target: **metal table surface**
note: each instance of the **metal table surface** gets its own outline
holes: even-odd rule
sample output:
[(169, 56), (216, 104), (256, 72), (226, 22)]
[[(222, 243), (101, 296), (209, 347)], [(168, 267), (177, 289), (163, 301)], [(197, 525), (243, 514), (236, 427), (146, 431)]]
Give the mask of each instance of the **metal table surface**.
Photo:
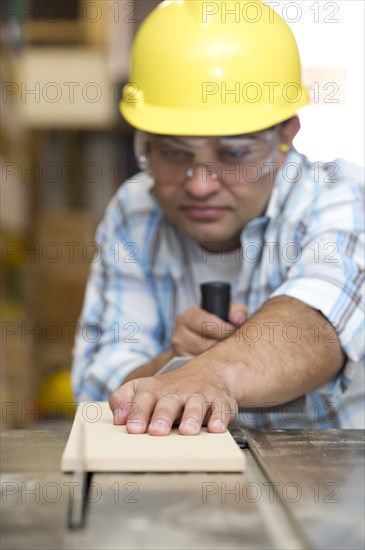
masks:
[(0, 516), (1, 538), (1, 549), (17, 550), (30, 549), (59, 550), (62, 546), (65, 529), (69, 496), (69, 487), (66, 483), (71, 480), (71, 476), (64, 476), (60, 470), (60, 459), (69, 434), (70, 429), (53, 429), (40, 430), (13, 430), (2, 432), (1, 437), (1, 512)]
[(67, 513), (74, 482), (72, 476), (60, 474), (60, 459), (70, 429), (50, 429), (46, 430), (20, 430), (5, 432), (1, 436), (2, 465), (1, 550), (50, 549), (174, 549), (308, 549), (312, 548), (355, 549), (364, 547), (363, 529), (364, 493), (364, 432), (335, 430), (246, 430), (249, 449), (243, 449), (247, 459), (247, 470), (242, 474), (132, 474), (94, 474), (91, 481), (85, 529), (67, 530)]
[(327, 430), (251, 430), (247, 433), (250, 450), (269, 479), (275, 482), (276, 493), (286, 502), (288, 511), (296, 522), (300, 524), (312, 546), (322, 550), (346, 548), (353, 550), (364, 548), (365, 534), (364, 508), (365, 502), (365, 469), (364, 464), (365, 434), (363, 430), (346, 430), (331, 429)]

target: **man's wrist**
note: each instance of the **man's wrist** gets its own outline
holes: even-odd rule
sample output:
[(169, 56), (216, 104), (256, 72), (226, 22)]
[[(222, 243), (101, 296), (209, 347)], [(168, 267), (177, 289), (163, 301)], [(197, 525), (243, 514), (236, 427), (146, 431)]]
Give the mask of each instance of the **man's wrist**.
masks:
[(186, 375), (200, 378), (203, 372), (209, 381), (216, 384), (218, 387), (222, 388), (240, 404), (245, 400), (243, 388), (244, 372), (247, 366), (242, 359), (233, 358), (232, 355), (222, 341), (214, 347), (188, 362), (183, 368)]

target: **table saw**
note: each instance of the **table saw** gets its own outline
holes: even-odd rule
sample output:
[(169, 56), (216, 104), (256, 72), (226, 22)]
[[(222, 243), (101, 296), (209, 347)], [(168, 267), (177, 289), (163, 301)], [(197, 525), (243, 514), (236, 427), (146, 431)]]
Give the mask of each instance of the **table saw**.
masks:
[(2, 434), (2, 515), (2, 550), (43, 549), (87, 550), (111, 549), (261, 549), (364, 549), (364, 430), (262, 430), (244, 429), (234, 422), (229, 430), (246, 459), (246, 469), (240, 473), (174, 473), (90, 473), (87, 477), (88, 491), (84, 502), (82, 527), (76, 529), (70, 528), (70, 506), (78, 489), (74, 474), (61, 474), (60, 462), (70, 431), (70, 427), (7, 431)]

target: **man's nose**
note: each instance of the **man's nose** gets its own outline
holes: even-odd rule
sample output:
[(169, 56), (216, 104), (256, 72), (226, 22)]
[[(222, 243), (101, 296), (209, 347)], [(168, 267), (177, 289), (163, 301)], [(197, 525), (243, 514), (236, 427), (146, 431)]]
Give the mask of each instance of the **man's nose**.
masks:
[(218, 172), (219, 172), (218, 167), (215, 163), (201, 163), (195, 165), (188, 174), (188, 175), (184, 183), (184, 188), (187, 193), (197, 198), (204, 198), (212, 194), (219, 192), (221, 188), (221, 183)]

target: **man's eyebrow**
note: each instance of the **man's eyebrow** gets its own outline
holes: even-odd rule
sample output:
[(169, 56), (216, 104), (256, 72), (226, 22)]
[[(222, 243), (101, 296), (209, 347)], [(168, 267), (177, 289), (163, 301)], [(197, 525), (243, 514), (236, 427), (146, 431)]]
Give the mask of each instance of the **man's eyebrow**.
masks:
[(198, 137), (190, 137), (190, 136), (185, 138), (182, 136), (177, 136), (159, 135), (158, 138), (162, 139), (166, 139), (166, 140), (175, 142), (184, 146), (187, 147), (190, 145), (189, 140), (195, 140), (195, 142), (199, 142), (199, 140), (205, 140), (208, 138)]
[(185, 138), (184, 136), (162, 135), (156, 135), (156, 137), (160, 139), (164, 139), (172, 141), (179, 143), (183, 145), (189, 145), (189, 142), (185, 140), (193, 140), (197, 141), (201, 140), (212, 139), (223, 140), (221, 141), (228, 140), (232, 141), (235, 140), (256, 140), (260, 138), (260, 136), (256, 134), (242, 134), (240, 135), (214, 136), (188, 136)]
[[(172, 139), (174, 141), (175, 141), (184, 145), (188, 145), (189, 143), (190, 142), (186, 140), (190, 140), (192, 138), (187, 138), (175, 136), (174, 136), (169, 139)], [(198, 140), (203, 138), (196, 138)]]
[(225, 141), (226, 143), (235, 142), (243, 142), (241, 143), (247, 142), (258, 141), (260, 138), (260, 136), (253, 135), (249, 135), (245, 134), (247, 135), (226, 136), (221, 138), (220, 140), (224, 145)]
[(240, 139), (258, 139), (261, 137), (259, 133), (254, 133), (252, 134), (243, 134), (227, 136), (222, 136), (222, 139), (235, 139), (233, 138)]

